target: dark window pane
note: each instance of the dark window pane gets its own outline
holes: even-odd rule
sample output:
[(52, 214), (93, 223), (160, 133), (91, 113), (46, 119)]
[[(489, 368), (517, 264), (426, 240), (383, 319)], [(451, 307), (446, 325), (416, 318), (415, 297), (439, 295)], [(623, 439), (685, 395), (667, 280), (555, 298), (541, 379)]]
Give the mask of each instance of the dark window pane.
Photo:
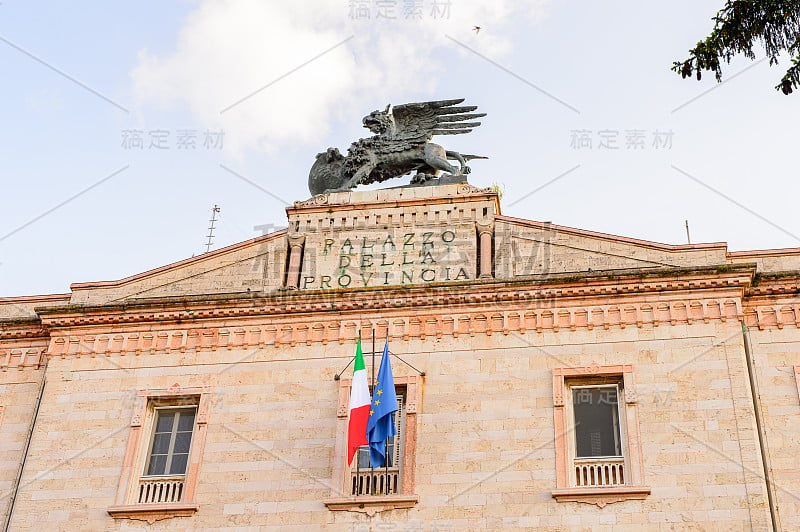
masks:
[(174, 475), (185, 474), (188, 460), (188, 454), (177, 454), (173, 455), (169, 474)]
[(359, 448), (357, 457), (358, 463), (358, 469), (369, 469), (370, 467), (369, 446), (363, 446)]
[(191, 431), (193, 428), (195, 416), (195, 411), (181, 411), (180, 416), (178, 422), (178, 431)]
[(576, 457), (621, 456), (618, 412), (617, 401), (617, 389), (612, 387), (573, 388), (573, 402), (575, 425)]
[[(404, 418), (404, 411), (402, 407), (404, 396), (402, 391), (397, 391), (398, 407), (398, 412), (395, 413), (395, 426), (398, 434), (393, 438), (389, 440), (387, 448), (387, 459), (388, 467), (396, 467), (395, 458), (395, 445), (400, 442), (401, 415)], [(357, 452), (356, 459), (358, 463), (352, 466), (363, 470), (372, 468), (368, 446), (361, 446)], [(385, 463), (381, 468), (386, 467)]]
[(175, 412), (166, 411), (162, 411), (158, 413), (158, 418), (156, 428), (156, 432), (171, 432), (174, 421)]
[(174, 453), (188, 453), (192, 437), (192, 432), (181, 432), (176, 434), (175, 438), (174, 449)]
[(169, 447), (171, 435), (170, 433), (166, 433), (162, 434), (155, 434), (153, 441), (152, 453), (157, 454), (167, 454), (169, 451)]
[(153, 455), (150, 459), (149, 469), (148, 467), (147, 475), (163, 475), (165, 471), (167, 456), (165, 455)]
[[(372, 466), (368, 446), (364, 446), (359, 449), (357, 456), (358, 464), (358, 469), (370, 469)], [(395, 467), (395, 452), (394, 439), (390, 439), (390, 443), (387, 447), (387, 458), (386, 463), (382, 467)]]

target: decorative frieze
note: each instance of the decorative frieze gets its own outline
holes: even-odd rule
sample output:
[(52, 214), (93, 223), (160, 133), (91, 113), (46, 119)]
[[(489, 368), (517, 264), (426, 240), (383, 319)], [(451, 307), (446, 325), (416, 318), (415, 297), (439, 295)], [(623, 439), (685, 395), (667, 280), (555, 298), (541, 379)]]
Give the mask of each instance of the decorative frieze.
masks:
[(45, 346), (39, 347), (15, 348), (8, 348), (0, 347), (0, 371), (6, 371), (10, 369), (21, 370), (25, 368), (39, 369), (44, 363), (44, 358)]
[(740, 319), (742, 312), (737, 299), (709, 299), (692, 301), (636, 302), (624, 304), (486, 311), (470, 310), (461, 312), (448, 306), (375, 321), (337, 318), (315, 321), (284, 318), (279, 322), (234, 326), (194, 325), (187, 329), (166, 329), (157, 331), (59, 336), (52, 338), (49, 351), (51, 356), (74, 357), (116, 354), (123, 356), (142, 356), (161, 353), (226, 350), (305, 345), (354, 343), (360, 333), (367, 336), (375, 326), (377, 337), (401, 340), (466, 336), (538, 332), (550, 332), (634, 327), (671, 325)]
[(34, 340), (18, 338), (14, 339), (4, 338), (0, 338), (0, 371), (31, 369), (38, 369), (44, 366), (46, 361), (45, 354), (48, 343), (48, 339), (40, 337)]
[(800, 327), (800, 304), (786, 304), (777, 303), (773, 304), (764, 304), (744, 307), (744, 316), (745, 324), (749, 327), (757, 327), (762, 330), (766, 328), (774, 327), (781, 329), (786, 326)]

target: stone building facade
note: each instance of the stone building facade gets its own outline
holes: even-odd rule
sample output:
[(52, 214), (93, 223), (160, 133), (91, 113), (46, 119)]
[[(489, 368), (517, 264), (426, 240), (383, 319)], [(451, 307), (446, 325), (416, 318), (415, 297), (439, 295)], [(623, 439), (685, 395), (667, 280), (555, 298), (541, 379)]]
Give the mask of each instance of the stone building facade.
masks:
[[(319, 195), (287, 209), (288, 229), (117, 281), (73, 284), (68, 294), (0, 299), (0, 518), (9, 530), (533, 530), (800, 530), (800, 352), (800, 249), (729, 252), (725, 244), (666, 245), (503, 216), (497, 192), (462, 184)], [(346, 464), (346, 433), (353, 355), (360, 335), (368, 364), (388, 340), (400, 403), (390, 468)]]

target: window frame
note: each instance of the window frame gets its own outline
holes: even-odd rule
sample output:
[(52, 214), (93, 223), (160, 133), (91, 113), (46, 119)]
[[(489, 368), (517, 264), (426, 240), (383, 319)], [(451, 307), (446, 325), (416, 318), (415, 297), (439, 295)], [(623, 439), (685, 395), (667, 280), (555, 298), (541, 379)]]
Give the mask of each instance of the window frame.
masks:
[[(556, 488), (551, 494), (558, 502), (581, 502), (595, 504), (602, 508), (607, 504), (632, 499), (644, 499), (652, 491), (643, 483), (643, 464), (638, 419), (637, 397), (634, 380), (634, 370), (632, 365), (553, 368), (553, 387), (556, 466)], [(575, 486), (573, 469), (576, 458), (575, 425), (572, 391), (574, 387), (592, 387), (611, 385), (617, 384), (617, 402), (621, 450), (623, 459), (625, 484), (621, 486)]]
[[(197, 406), (176, 405), (174, 406), (154, 406), (153, 424), (150, 433), (150, 440), (148, 444), (143, 471), (141, 477), (146, 478), (186, 476), (188, 468), (188, 459), (183, 473), (167, 473), (170, 469), (175, 454), (174, 450), (178, 433), (182, 431), (177, 430), (180, 423), (181, 411), (186, 411), (193, 410), (195, 420), (192, 424), (192, 429), (189, 450), (187, 454), (191, 457), (191, 446), (194, 439), (197, 414)], [(162, 414), (167, 411), (175, 411), (178, 415), (178, 421), (173, 421), (173, 425), (170, 431), (171, 436), (170, 441), (167, 451), (167, 460), (165, 464), (165, 472), (161, 474), (148, 474), (152, 462), (155, 439), (157, 432), (158, 422)]]
[(330, 511), (349, 511), (366, 513), (371, 516), (380, 511), (403, 508), (413, 508), (419, 500), (419, 496), (415, 494), (416, 447), (418, 422), (417, 415), (422, 399), (422, 376), (394, 376), (395, 388), (404, 388), (404, 402), (405, 415), (401, 423), (406, 431), (401, 435), (399, 468), (400, 486), (399, 494), (351, 496), (351, 481), (354, 465), (346, 463), (347, 451), (347, 425), (349, 413), (349, 404), (352, 379), (343, 379), (339, 381), (339, 393), (337, 413), (337, 424), (331, 497), (322, 501)]
[[(156, 389), (142, 390), (138, 392), (131, 420), (131, 426), (115, 502), (106, 512), (114, 518), (134, 519), (147, 521), (151, 524), (158, 520), (174, 517), (191, 516), (199, 509), (195, 496), (201, 460), (205, 444), (210, 403), (211, 388), (207, 386), (199, 387), (181, 387), (176, 385), (168, 389)], [(196, 411), (186, 470), (183, 475), (146, 475), (146, 468), (149, 461), (155, 432), (155, 423), (159, 409), (180, 408), (195, 407)], [(182, 501), (173, 503), (139, 503), (137, 494), (140, 479), (169, 478), (170, 477), (183, 478)]]
[[(381, 472), (389, 471), (391, 476), (396, 470), (398, 478), (398, 484), (402, 493), (404, 462), (404, 445), (406, 434), (406, 387), (396, 385), (396, 394), (398, 401), (398, 410), (395, 417), (395, 425), (398, 432), (393, 438), (395, 442), (391, 443), (393, 450), (392, 462), (396, 465), (389, 466), (388, 470), (385, 466), (374, 469), (378, 479), (384, 476)], [(349, 469), (350, 478), (350, 482), (349, 486), (352, 486), (352, 479), (354, 474), (358, 474), (359, 471), (365, 471), (369, 468), (359, 468), (357, 464), (362, 452), (366, 454), (369, 462), (369, 445), (362, 445), (358, 450)], [(392, 483), (387, 479), (384, 483)], [(373, 478), (374, 483), (379, 481)], [(352, 488), (349, 493), (352, 494)]]
[(573, 437), (569, 438), (570, 448), (570, 457), (575, 460), (587, 459), (586, 460), (605, 458), (625, 458), (626, 426), (620, 407), (620, 401), (624, 389), (620, 382), (604, 382), (600, 383), (584, 382), (579, 383), (570, 383), (566, 385), (571, 393), (574, 389), (615, 388), (617, 395), (617, 401), (616, 405), (617, 413), (617, 430), (618, 446), (620, 451), (620, 455), (582, 456), (578, 456), (578, 446), (577, 437), (578, 433), (575, 419), (575, 412), (574, 393), (567, 398), (571, 406), (566, 411), (568, 427), (576, 427), (575, 429), (571, 431)]

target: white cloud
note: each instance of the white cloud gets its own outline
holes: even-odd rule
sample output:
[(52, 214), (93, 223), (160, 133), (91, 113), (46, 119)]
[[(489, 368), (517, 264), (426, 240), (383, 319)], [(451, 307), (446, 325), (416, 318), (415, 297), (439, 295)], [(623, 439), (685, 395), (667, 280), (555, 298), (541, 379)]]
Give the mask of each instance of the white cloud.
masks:
[[(445, 66), (437, 63), (432, 52), (439, 46), (456, 46), (444, 36), (451, 35), (495, 58), (511, 50), (511, 42), (504, 36), (504, 29), (514, 22), (539, 16), (542, 3), (523, 0), (452, 1), (448, 13), (435, 18), (431, 12), (434, 0), (421, 1), (423, 9), (420, 20), (404, 19), (405, 0), (387, 3), (395, 6), (395, 20), (378, 19), (375, 2), (360, 2), (369, 7), (371, 19), (352, 19), (348, 1), (305, 0), (301, 2), (246, 0), (203, 0), (183, 23), (173, 52), (162, 56), (143, 50), (132, 74), (134, 90), (140, 109), (151, 105), (165, 107), (185, 103), (202, 126), (226, 131), (226, 144), (236, 152), (247, 149), (272, 150), (288, 144), (317, 142), (328, 133), (332, 121), (340, 117), (366, 114), (366, 110), (353, 104), (365, 100), (384, 102), (388, 94), (419, 93), (432, 93)], [(353, 38), (305, 66), (297, 67), (349, 37)], [(229, 109), (224, 109), (271, 83), (271, 85)], [(471, 28), (482, 26), (478, 35)]]

